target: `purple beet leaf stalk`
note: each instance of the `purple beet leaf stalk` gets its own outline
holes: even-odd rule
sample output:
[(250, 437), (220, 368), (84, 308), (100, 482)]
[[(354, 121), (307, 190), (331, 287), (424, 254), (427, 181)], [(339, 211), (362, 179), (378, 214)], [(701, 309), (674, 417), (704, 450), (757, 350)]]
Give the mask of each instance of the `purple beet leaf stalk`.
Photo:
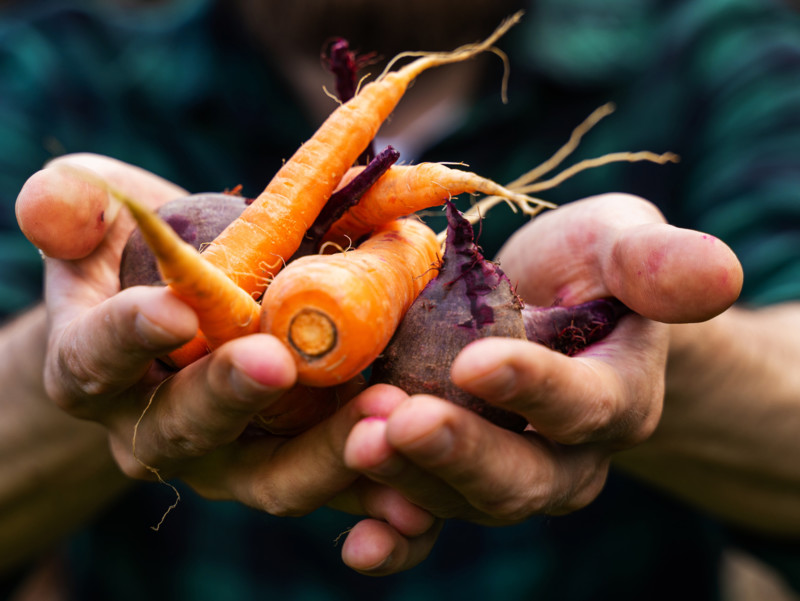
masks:
[(363, 195), (399, 158), (399, 152), (389, 145), (385, 150), (380, 153), (347, 184), (332, 194), (315, 220), (308, 229), (300, 246), (293, 256), (291, 260), (310, 254), (317, 254), (322, 239), (331, 227), (348, 209), (357, 204)]
[[(375, 60), (377, 54), (371, 53), (360, 55), (351, 50), (349, 43), (345, 38), (335, 38), (330, 44), (322, 56), (323, 62), (327, 68), (334, 76), (336, 95), (342, 103), (346, 102), (356, 95), (358, 83), (358, 73), (362, 68)], [(358, 164), (367, 164), (375, 155), (374, 148), (371, 143), (358, 160)]]

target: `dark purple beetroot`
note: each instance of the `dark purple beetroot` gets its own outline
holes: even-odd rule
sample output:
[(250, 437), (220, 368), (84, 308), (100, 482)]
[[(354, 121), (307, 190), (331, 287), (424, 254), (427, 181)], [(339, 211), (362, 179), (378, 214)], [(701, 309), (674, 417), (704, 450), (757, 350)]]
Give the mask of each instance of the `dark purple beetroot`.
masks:
[(491, 335), (526, 339), (525, 328), (521, 312), (522, 304), (507, 278), (497, 265), (485, 260), (475, 244), (472, 227), (458, 212), (452, 204), (448, 202), (448, 227), (447, 242), (439, 275), (426, 286), (412, 305), (387, 348), (373, 365), (371, 381), (393, 384), (412, 394), (425, 393), (442, 397), (472, 410), (498, 425), (519, 432), (527, 426), (527, 420), (520, 415), (495, 407), (455, 386), (448, 377), (451, 363), (464, 346), (477, 339)]
[(570, 356), (574, 355), (611, 333), (620, 318), (631, 311), (616, 298), (598, 299), (570, 307), (524, 307), (501, 269), (484, 258), (475, 244), (473, 230), (467, 221), (448, 203), (448, 230), (447, 243), (440, 272), (426, 287), (412, 305), (387, 348), (373, 365), (371, 381), (393, 384), (411, 394), (426, 393), (442, 397), (472, 410), (498, 425), (519, 432), (527, 426), (527, 420), (519, 415), (496, 407), (456, 387), (450, 380), (449, 374), (451, 363), (464, 346), (476, 339), (489, 336), (501, 336), (528, 339)]
[[(202, 193), (179, 198), (164, 204), (157, 212), (184, 240), (198, 249), (212, 241), (227, 225), (240, 215), (250, 201), (238, 195), (222, 193)], [(154, 257), (137, 229), (131, 235), (123, 251), (120, 268), (120, 281), (122, 289), (136, 285), (163, 285)]]

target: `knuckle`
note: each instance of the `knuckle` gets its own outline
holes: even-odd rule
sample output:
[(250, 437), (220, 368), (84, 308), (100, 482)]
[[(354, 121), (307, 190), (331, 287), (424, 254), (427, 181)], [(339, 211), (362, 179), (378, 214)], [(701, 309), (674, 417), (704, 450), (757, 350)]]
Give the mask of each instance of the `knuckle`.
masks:
[(560, 494), (553, 496), (543, 512), (552, 515), (564, 515), (584, 508), (596, 499), (604, 487), (607, 479), (610, 461), (604, 453), (600, 453), (601, 458), (588, 458), (588, 463), (570, 473), (572, 481), (562, 487)]
[(273, 486), (263, 484), (256, 487), (254, 494), (254, 500), (253, 505), (263, 511), (271, 515), (278, 517), (301, 517), (311, 512), (313, 508), (307, 508), (290, 501), (287, 495), (281, 494), (280, 490)]
[(494, 521), (504, 523), (518, 523), (527, 519), (533, 515), (545, 512), (552, 496), (552, 486), (546, 481), (531, 477), (527, 482), (519, 480), (513, 488), (504, 487), (503, 492), (483, 499), (479, 508), (485, 514), (491, 517)]
[(110, 446), (113, 459), (122, 473), (127, 477), (136, 480), (151, 480), (155, 478), (155, 468), (148, 468), (146, 463), (138, 458), (134, 453), (130, 441), (123, 442), (117, 438), (112, 437), (110, 440)]
[(79, 413), (82, 406), (88, 399), (102, 396), (110, 392), (110, 387), (103, 379), (100, 374), (90, 368), (81, 358), (80, 354), (71, 346), (60, 347), (55, 360), (55, 366), (45, 370), (45, 388), (48, 395), (59, 407), (70, 413)]
[(569, 423), (563, 424), (561, 429), (554, 438), (563, 444), (572, 445), (582, 444), (619, 437), (622, 429), (627, 430), (628, 425), (616, 417), (616, 402), (609, 392), (601, 391), (595, 397), (585, 404), (585, 408), (580, 415)]
[(494, 520), (498, 522), (511, 524), (521, 522), (533, 515), (541, 512), (543, 507), (545, 506), (538, 494), (533, 491), (529, 491), (527, 495), (523, 497), (518, 495), (501, 498), (496, 498), (485, 504), (480, 509)]
[(157, 428), (158, 442), (158, 447), (165, 450), (164, 454), (171, 459), (187, 459), (201, 457), (215, 449), (218, 445), (214, 444), (205, 433), (200, 431), (190, 423), (176, 415), (162, 415), (156, 420), (151, 420), (147, 423), (155, 424)]

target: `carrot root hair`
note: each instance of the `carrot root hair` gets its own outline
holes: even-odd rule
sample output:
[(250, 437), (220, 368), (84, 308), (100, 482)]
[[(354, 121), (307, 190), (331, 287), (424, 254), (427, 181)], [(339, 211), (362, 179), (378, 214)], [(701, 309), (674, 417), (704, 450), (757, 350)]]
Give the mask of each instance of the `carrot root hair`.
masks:
[(394, 72), (401, 73), (409, 81), (415, 78), (424, 71), (433, 67), (464, 61), (489, 50), (500, 56), (506, 66), (506, 76), (507, 74), (507, 59), (504, 53), (493, 46), (496, 42), (521, 20), (525, 11), (519, 11), (503, 21), (490, 36), (480, 42), (467, 44), (448, 52), (403, 52), (397, 55), (389, 62), (380, 76), (379, 80), (388, 76), (397, 62), (405, 58), (413, 57), (417, 59)]
[[(565, 169), (546, 180), (540, 179), (561, 165), (577, 148), (585, 134), (604, 118), (615, 111), (614, 103), (607, 103), (597, 108), (580, 124), (575, 128), (567, 142), (548, 159), (505, 186), (517, 194), (528, 195), (555, 188), (568, 179), (585, 170), (619, 162), (652, 162), (660, 165), (679, 162), (680, 158), (676, 153), (668, 152), (659, 154), (649, 151), (628, 152), (628, 151), (609, 153), (602, 156), (581, 161)], [(464, 217), (473, 225), (491, 209), (501, 203), (508, 202), (506, 198), (492, 194), (475, 203), (464, 213)], [(551, 208), (541, 202), (527, 206), (516, 203), (522, 212), (533, 217), (544, 208)], [(440, 232), (437, 237), (443, 243), (447, 232)]]

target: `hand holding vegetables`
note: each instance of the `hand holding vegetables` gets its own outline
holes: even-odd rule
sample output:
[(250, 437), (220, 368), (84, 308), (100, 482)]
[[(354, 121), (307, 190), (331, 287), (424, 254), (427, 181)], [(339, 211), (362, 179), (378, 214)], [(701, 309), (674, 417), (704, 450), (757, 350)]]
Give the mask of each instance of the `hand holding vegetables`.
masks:
[[(496, 406), (523, 415), (535, 428), (518, 435), (496, 426), (455, 405), (427, 395), (414, 395), (384, 420), (363, 421), (351, 433), (344, 453), (348, 465), (400, 490), (406, 497), (440, 517), (457, 517), (491, 524), (515, 522), (537, 513), (563, 513), (587, 505), (602, 488), (613, 454), (644, 440), (656, 426), (661, 410), (668, 327), (637, 315), (627, 315), (607, 338), (572, 358), (522, 340), (491, 338), (472, 343), (459, 354), (450, 371), (455, 384)], [(574, 202), (536, 219), (513, 236), (502, 251), (499, 262), (526, 302), (546, 306), (558, 301), (566, 306), (601, 297), (616, 296), (643, 316), (670, 322), (704, 320), (722, 311), (737, 298), (742, 280), (741, 267), (731, 250), (716, 238), (701, 233), (670, 227), (649, 203), (624, 195), (611, 195)]]
[[(85, 301), (84, 311), (54, 311), (55, 335), (48, 370), (51, 393), (72, 413), (99, 420), (110, 428), (115, 453), (126, 472), (139, 477), (161, 472), (178, 474), (207, 496), (236, 498), (276, 514), (304, 512), (327, 502), (379, 514), (387, 523), (379, 535), (396, 547), (399, 535), (429, 535), (420, 551), (436, 537), (431, 515), (457, 515), (480, 521), (512, 521), (534, 512), (567, 510), (587, 503), (600, 488), (611, 451), (645, 438), (658, 419), (659, 379), (665, 348), (663, 330), (635, 315), (606, 342), (573, 360), (525, 342), (501, 339), (482, 341), (487, 350), (466, 372), (462, 366), (475, 351), (467, 348), (452, 367), (454, 384), (533, 425), (535, 432), (515, 437), (432, 397), (415, 397), (403, 403), (404, 393), (391, 387), (375, 387), (347, 403), (351, 395), (329, 388), (341, 410), (294, 438), (246, 437), (247, 426), (294, 385), (299, 372), (303, 383), (325, 386), (346, 382), (372, 361), (435, 266), (436, 239), (429, 230), (426, 243), (404, 243), (422, 258), (394, 251), (371, 262), (361, 260), (377, 245), (394, 245), (405, 233), (382, 221), (400, 216), (357, 217), (366, 228), (346, 230), (345, 235), (374, 233), (358, 250), (298, 260), (276, 275), (300, 246), (305, 232), (357, 156), (364, 150), (411, 80), (425, 68), (471, 55), (488, 47), (495, 39), (449, 54), (426, 56), (381, 78), (339, 109), (278, 173), (262, 194), (205, 249), (202, 257), (124, 192), (128, 183), (108, 185), (108, 193), (123, 201), (140, 224), (151, 223), (145, 236), (155, 251), (171, 293), (133, 288), (111, 298), (106, 274), (121, 252), (118, 233), (131, 226), (127, 218), (103, 225), (108, 231), (97, 250), (72, 264), (52, 259), (54, 306), (67, 295), (64, 281), (82, 290), (69, 270), (102, 266), (103, 293)], [(566, 257), (556, 256), (542, 282), (566, 278), (547, 301), (575, 302), (616, 295), (644, 314), (663, 319), (625, 278), (632, 276), (625, 262), (645, 256), (654, 270), (662, 258), (638, 233), (625, 239), (631, 253), (601, 244), (637, 228), (613, 228), (590, 212), (573, 221), (589, 241), (574, 251), (578, 267)], [(299, 276), (294, 281), (326, 279), (332, 261), (362, 265), (358, 282), (374, 289), (376, 314), (391, 317), (384, 333), (359, 357), (343, 342), (356, 326), (338, 325), (337, 310), (352, 316), (348, 295), (319, 306), (309, 302), (319, 285), (296, 293), (299, 310), (283, 308), (283, 282), (308, 262), (326, 264), (313, 278)], [(475, 458), (473, 440), (486, 437), (526, 461), (538, 461), (555, 480), (524, 481), (520, 506), (501, 499), (498, 510), (480, 496), (485, 487), (505, 478), (504, 471), (483, 472), (495, 458), (492, 452)], [(404, 412), (421, 403), (442, 412), (424, 427), (438, 429), (445, 414), (466, 428), (449, 442), (467, 443), (465, 456), (453, 445), (428, 464), (415, 442), (395, 436)], [(193, 337), (198, 325), (212, 353), (169, 377), (152, 360)], [(377, 484), (358, 479), (340, 459), (349, 429), (363, 418), (351, 435), (347, 456), (352, 468), (373, 473), (375, 464), (405, 456), (419, 465), (397, 477), (394, 469), (378, 469)], [(390, 493), (404, 511), (366, 503), (371, 493), (382, 490), (381, 477), (431, 514)], [(572, 248), (562, 237), (573, 226), (557, 219), (556, 233), (535, 239), (543, 250), (558, 255), (549, 244)], [(453, 186), (505, 196), (523, 204), (534, 200), (474, 180)], [(450, 191), (447, 170), (437, 166), (433, 183), (440, 202)], [(111, 328), (82, 356), (101, 318), (111, 320)], [(398, 265), (409, 268), (391, 276), (405, 285), (395, 288), (379, 281)], [(668, 288), (664, 309), (672, 311), (682, 292)], [(315, 364), (326, 379), (306, 379), (305, 363)], [(315, 463), (298, 482), (296, 468), (310, 461)], [(498, 361), (513, 377), (498, 380)], [(717, 305), (700, 304), (703, 315), (713, 315)], [(519, 283), (535, 280), (522, 268)], [(417, 209), (404, 202), (399, 204), (402, 214)], [(604, 267), (607, 255), (622, 262)], [(69, 198), (70, 181), (58, 191)], [(621, 384), (627, 371), (634, 385)], [(154, 337), (161, 343), (138, 348)], [(411, 513), (416, 527), (402, 522)], [(263, 334), (256, 334), (259, 310)], [(109, 254), (96, 254), (109, 243)], [(389, 175), (413, 170), (396, 168)]]
[[(130, 477), (153, 479), (152, 467), (162, 478), (180, 477), (206, 497), (235, 499), (270, 513), (298, 515), (328, 503), (351, 512), (380, 518), (387, 529), (381, 532), (409, 555), (398, 554), (389, 569), (400, 570), (424, 558), (439, 530), (429, 514), (414, 507), (388, 489), (361, 480), (341, 462), (344, 439), (354, 423), (367, 415), (385, 415), (406, 396), (395, 391), (379, 395), (380, 387), (351, 399), (339, 413), (296, 438), (246, 434), (255, 415), (271, 408), (295, 382), (295, 363), (282, 343), (264, 333), (238, 338), (174, 375), (154, 360), (193, 337), (197, 329), (196, 313), (164, 288), (135, 286), (119, 292), (118, 273), (121, 253), (134, 223), (125, 211), (119, 211), (102, 239), (80, 259), (69, 261), (46, 256), (46, 299), (50, 322), (45, 378), (49, 395), (69, 414), (101, 423), (108, 429), (110, 447), (120, 468)], [(150, 174), (106, 157), (79, 155), (61, 158), (35, 175), (19, 194), (18, 205), (27, 209), (51, 205), (53, 193), (66, 204), (76, 197), (72, 186), (82, 187), (85, 181), (75, 178), (76, 168), (89, 169), (124, 192), (158, 206), (186, 192)], [(358, 381), (336, 389), (342, 403), (361, 390)], [(138, 422), (135, 453), (131, 442)]]

